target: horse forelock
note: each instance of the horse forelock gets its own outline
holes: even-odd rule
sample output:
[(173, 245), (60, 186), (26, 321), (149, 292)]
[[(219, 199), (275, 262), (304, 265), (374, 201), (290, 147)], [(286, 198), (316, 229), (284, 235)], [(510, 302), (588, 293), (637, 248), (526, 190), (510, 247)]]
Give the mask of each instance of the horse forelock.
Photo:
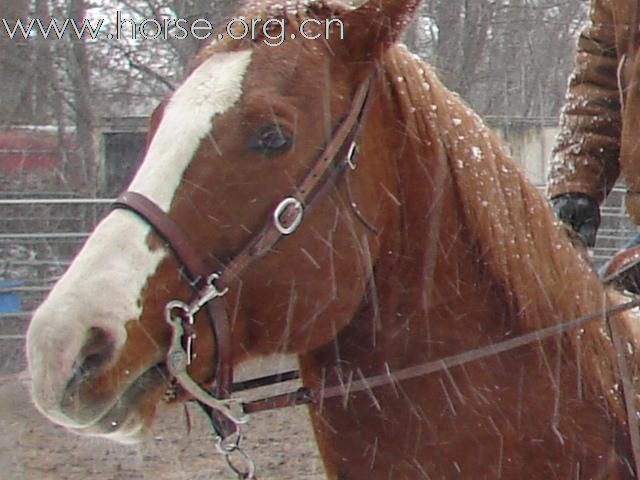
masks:
[[(388, 79), (401, 94), (397, 95), (406, 126), (414, 130), (407, 137), (417, 152), (439, 151), (439, 161), (447, 163), (448, 174), (462, 206), (464, 222), (481, 254), (481, 260), (505, 295), (504, 301), (524, 333), (600, 311), (614, 303), (591, 268), (578, 254), (558, 225), (543, 196), (525, 177), (512, 160), (503, 152), (499, 140), (457, 96), (445, 88), (425, 64), (401, 46), (394, 46), (388, 52), (384, 61)], [(582, 363), (582, 371), (595, 394), (606, 399), (619, 416), (623, 415), (619, 396), (613, 395), (617, 372), (615, 352), (603, 321), (589, 323), (583, 330), (565, 335), (563, 345), (575, 360)]]

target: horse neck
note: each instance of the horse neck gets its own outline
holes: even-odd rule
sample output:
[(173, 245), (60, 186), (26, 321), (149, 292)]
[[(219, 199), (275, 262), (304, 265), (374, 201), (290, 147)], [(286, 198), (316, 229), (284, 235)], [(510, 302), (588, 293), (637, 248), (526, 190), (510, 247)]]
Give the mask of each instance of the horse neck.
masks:
[[(396, 221), (383, 229), (386, 233), (368, 290), (350, 324), (328, 345), (303, 358), (302, 367), (321, 384), (333, 369), (339, 375), (346, 364), (366, 375), (381, 373), (386, 367), (398, 368), (503, 340), (510, 332), (524, 333), (600, 310), (604, 295), (601, 285), (558, 230), (544, 200), (502, 152), (497, 139), (467, 107), (441, 85), (431, 72), (399, 47), (392, 48), (384, 61), (385, 78), (381, 85), (390, 150), (393, 161), (399, 207)], [(579, 335), (567, 336), (566, 357), (583, 365), (582, 373), (596, 396), (611, 390), (616, 369), (611, 346), (598, 323), (592, 323)]]
[[(400, 99), (411, 98), (403, 104), (427, 104), (429, 115), (415, 122), (418, 127), (415, 138), (426, 138), (437, 147), (442, 163), (448, 165), (458, 206), (458, 220), (464, 227), (465, 243), (476, 248), (476, 255), (471, 260), (480, 276), (494, 288), (490, 295), (502, 305), (501, 323), (506, 327), (505, 331), (525, 333), (599, 311), (610, 301), (600, 282), (589, 265), (580, 258), (564, 233), (559, 229), (546, 201), (533, 185), (529, 183), (514, 162), (504, 154), (498, 139), (462, 101), (443, 86), (427, 67), (401, 48), (390, 49), (387, 62), (395, 73), (400, 72), (408, 81), (399, 82)], [(568, 363), (580, 364), (585, 383), (594, 401), (600, 401), (604, 397), (610, 409), (620, 415), (620, 398), (611, 394), (617, 370), (614, 350), (601, 322), (592, 322), (580, 332), (573, 332), (561, 339), (563, 356)], [(491, 319), (491, 302), (489, 298), (476, 304), (485, 311), (478, 319), (483, 328), (496, 322)], [(399, 80), (403, 76), (393, 75), (393, 79)]]
[[(480, 316), (474, 309), (478, 298), (488, 299), (482, 313), (496, 319), (501, 331), (508, 327), (499, 321), (505, 318), (503, 305), (494, 300), (495, 286), (474, 260), (478, 253), (473, 244), (469, 245), (463, 218), (463, 210), (458, 198), (447, 156), (439, 139), (434, 136), (416, 139), (409, 133), (417, 127), (411, 122), (418, 121), (396, 101), (403, 92), (398, 89), (396, 73), (387, 73), (386, 78), (381, 78), (375, 90), (378, 94), (364, 138), (363, 162), (368, 161), (366, 142), (376, 143), (376, 161), (392, 166), (385, 179), (387, 183), (384, 190), (391, 192), (396, 202), (396, 214), (390, 216), (381, 230), (379, 253), (359, 308), (346, 328), (339, 332), (331, 344), (302, 358), (303, 367), (313, 365), (315, 376), (347, 375), (345, 364), (365, 375), (381, 374), (388, 367), (394, 369), (423, 362), (477, 346), (481, 340), (472, 334), (451, 336)], [(380, 143), (380, 135), (384, 136), (384, 149)]]

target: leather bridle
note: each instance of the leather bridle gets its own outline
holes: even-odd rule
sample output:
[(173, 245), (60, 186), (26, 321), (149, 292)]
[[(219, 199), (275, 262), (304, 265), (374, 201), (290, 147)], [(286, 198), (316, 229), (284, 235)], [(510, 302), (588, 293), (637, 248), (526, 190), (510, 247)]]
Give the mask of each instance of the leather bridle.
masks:
[[(315, 163), (292, 193), (276, 205), (272, 216), (258, 234), (253, 237), (243, 249), (226, 264), (221, 264), (210, 255), (197, 249), (188, 235), (152, 200), (137, 192), (127, 191), (116, 200), (112, 207), (134, 212), (153, 228), (175, 255), (194, 294), (191, 304), (175, 300), (166, 305), (166, 319), (173, 329), (172, 343), (167, 356), (167, 367), (174, 380), (197, 400), (209, 415), (223, 451), (225, 439), (236, 434), (247, 406), (229, 398), (233, 392), (297, 378), (299, 373), (292, 371), (234, 384), (233, 379), (232, 339), (231, 324), (223, 298), (233, 281), (239, 278), (245, 269), (272, 249), (282, 238), (295, 232), (302, 222), (303, 216), (313, 209), (333, 188), (346, 171), (355, 170), (357, 166), (358, 143), (363, 121), (372, 97), (371, 90), (373, 80), (371, 75), (357, 89), (348, 111)], [(191, 347), (195, 337), (193, 330), (196, 314), (203, 309), (207, 311), (216, 346), (214, 385), (213, 391), (209, 392), (192, 379), (186, 370), (192, 359)], [(296, 392), (285, 399), (272, 400), (282, 406), (308, 403), (308, 398)]]
[[(302, 222), (303, 216), (315, 207), (347, 172), (357, 168), (358, 144), (364, 118), (372, 99), (373, 74), (358, 87), (347, 114), (337, 128), (321, 154), (295, 190), (275, 206), (272, 217), (238, 254), (225, 264), (220, 263), (211, 256), (198, 250), (185, 232), (151, 199), (132, 191), (124, 192), (112, 207), (132, 211), (148, 223), (174, 253), (194, 294), (194, 298), (189, 304), (175, 299), (166, 305), (166, 320), (172, 327), (172, 342), (167, 357), (167, 367), (176, 382), (198, 402), (208, 415), (217, 436), (217, 448), (224, 455), (231, 470), (241, 479), (255, 478), (253, 463), (239, 447), (241, 436), (239, 426), (248, 414), (278, 408), (312, 403), (317, 404), (329, 398), (347, 395), (441, 371), (527, 345), (579, 328), (592, 321), (640, 306), (640, 298), (634, 300), (490, 345), (392, 372), (388, 367), (386, 373), (370, 377), (355, 379), (344, 385), (324, 386), (320, 391), (303, 387), (295, 391), (246, 402), (230, 399), (232, 393), (296, 379), (300, 376), (297, 371), (289, 371), (237, 383), (233, 382), (232, 334), (231, 324), (223, 298), (234, 281), (254, 262), (269, 252), (282, 238), (295, 232)], [(191, 346), (195, 336), (193, 330), (196, 315), (203, 309), (207, 311), (216, 346), (214, 386), (210, 392), (192, 379), (186, 370), (192, 359)], [(371, 230), (376, 231), (362, 216), (350, 199), (354, 214)], [(245, 464), (244, 468), (237, 468), (230, 455), (239, 456)], [(636, 457), (636, 469), (640, 468)]]

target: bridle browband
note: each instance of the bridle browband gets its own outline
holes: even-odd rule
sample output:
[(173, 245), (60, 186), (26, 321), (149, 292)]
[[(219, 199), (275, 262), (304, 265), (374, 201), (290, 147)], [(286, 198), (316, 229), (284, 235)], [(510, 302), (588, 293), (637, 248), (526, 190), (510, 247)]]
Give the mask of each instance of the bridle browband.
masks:
[[(238, 478), (255, 479), (253, 463), (239, 446), (241, 438), (239, 426), (249, 414), (273, 409), (312, 403), (321, 404), (326, 399), (360, 392), (441, 371), (473, 361), (479, 360), (577, 329), (595, 320), (640, 306), (640, 298), (490, 345), (392, 372), (388, 367), (386, 373), (370, 377), (354, 379), (347, 384), (324, 386), (320, 391), (302, 387), (295, 391), (246, 402), (230, 398), (232, 393), (298, 379), (298, 371), (290, 371), (235, 383), (233, 377), (231, 326), (223, 298), (234, 280), (238, 279), (246, 268), (271, 250), (282, 238), (295, 232), (300, 225), (304, 214), (312, 210), (346, 172), (357, 168), (358, 142), (364, 118), (371, 102), (374, 75), (370, 75), (357, 89), (348, 112), (314, 164), (291, 195), (280, 201), (274, 209), (272, 217), (238, 254), (224, 265), (212, 256), (197, 250), (188, 235), (154, 202), (140, 193), (129, 191), (122, 194), (112, 207), (132, 211), (148, 223), (174, 254), (195, 296), (191, 303), (175, 300), (168, 303), (165, 309), (167, 322), (172, 326), (172, 341), (167, 357), (167, 367), (176, 382), (198, 402), (208, 415), (217, 436), (217, 450), (225, 456), (228, 465)], [(191, 346), (195, 337), (193, 329), (196, 315), (205, 308), (207, 312), (216, 347), (214, 386), (210, 393), (189, 376), (187, 369), (192, 360)], [(376, 231), (361, 215), (356, 206), (350, 199), (352, 211), (369, 230)], [(239, 456), (246, 466), (238, 469), (231, 458), (232, 453)]]

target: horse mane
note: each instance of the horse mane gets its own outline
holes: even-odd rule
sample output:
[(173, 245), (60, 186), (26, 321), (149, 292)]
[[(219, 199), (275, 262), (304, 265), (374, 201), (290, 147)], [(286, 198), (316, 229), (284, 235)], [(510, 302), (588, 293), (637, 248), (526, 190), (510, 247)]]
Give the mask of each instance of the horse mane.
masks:
[[(483, 265), (507, 297), (507, 303), (521, 334), (601, 311), (613, 302), (591, 267), (581, 258), (556, 220), (543, 196), (524, 176), (517, 166), (503, 151), (497, 138), (475, 113), (441, 83), (427, 66), (403, 46), (397, 45), (389, 49), (382, 61), (386, 79), (398, 102), (404, 125), (408, 132), (406, 140), (418, 155), (428, 159), (428, 151), (437, 151), (436, 160), (450, 175), (452, 184), (459, 198), (466, 226), (481, 255)], [(620, 418), (624, 417), (621, 400), (617, 393), (617, 367), (615, 352), (604, 320), (592, 321), (579, 330), (562, 335), (562, 353), (568, 361), (577, 362), (592, 393), (607, 401)], [(633, 360), (638, 364), (638, 356), (634, 351)]]

